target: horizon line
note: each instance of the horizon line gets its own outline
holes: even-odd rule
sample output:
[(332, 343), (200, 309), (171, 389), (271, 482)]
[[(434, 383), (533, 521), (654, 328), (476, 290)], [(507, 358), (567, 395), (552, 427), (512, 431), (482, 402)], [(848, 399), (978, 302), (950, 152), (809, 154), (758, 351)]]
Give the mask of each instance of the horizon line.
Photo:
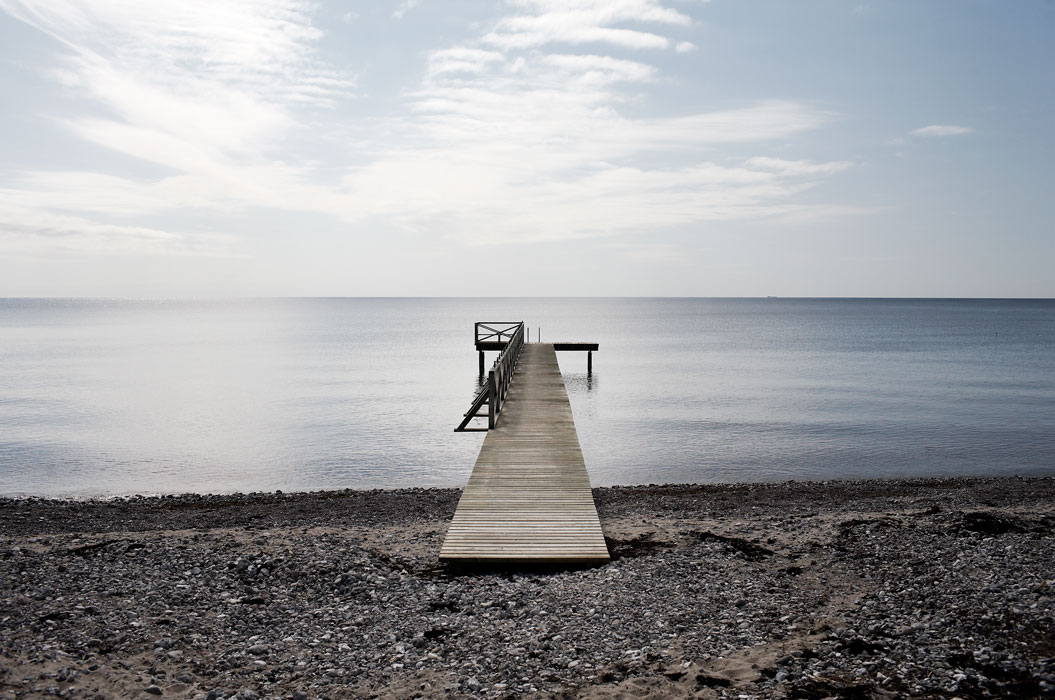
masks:
[(700, 295), (682, 295), (674, 296), (652, 295), (500, 295), (484, 296), (438, 295), (425, 296), (417, 295), (226, 295), (204, 296), (137, 296), (87, 295), (83, 296), (0, 296), (0, 301), (239, 301), (266, 300), (304, 300), (375, 299), (379, 300), (416, 299), (599, 299), (728, 300), (870, 301), (1055, 301), (1055, 297), (1029, 297), (1007, 296), (982, 297), (940, 296), (800, 296), (775, 295), (757, 296), (725, 295), (710, 296)]

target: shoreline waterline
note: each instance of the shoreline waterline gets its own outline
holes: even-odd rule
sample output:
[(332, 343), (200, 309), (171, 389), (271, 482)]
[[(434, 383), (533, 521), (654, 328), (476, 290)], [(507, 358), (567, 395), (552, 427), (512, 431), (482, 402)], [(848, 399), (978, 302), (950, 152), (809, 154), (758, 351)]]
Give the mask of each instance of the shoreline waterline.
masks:
[[(53, 502), (59, 504), (97, 504), (156, 501), (160, 503), (185, 500), (229, 502), (233, 499), (246, 501), (293, 500), (309, 498), (353, 497), (358, 494), (378, 496), (429, 493), (461, 493), (463, 486), (404, 486), (372, 488), (368, 487), (324, 488), (299, 490), (191, 491), (98, 494), (62, 494), (0, 493), (0, 504), (19, 502)], [(891, 487), (956, 484), (984, 484), (1003, 481), (1055, 481), (1055, 474), (1049, 475), (1042, 472), (1005, 475), (983, 474), (949, 475), (924, 473), (912, 477), (803, 479), (713, 482), (617, 484), (590, 487), (595, 497), (609, 491), (708, 489), (716, 491), (743, 489), (751, 490), (788, 487), (793, 489), (835, 486), (858, 487), (887, 485)]]

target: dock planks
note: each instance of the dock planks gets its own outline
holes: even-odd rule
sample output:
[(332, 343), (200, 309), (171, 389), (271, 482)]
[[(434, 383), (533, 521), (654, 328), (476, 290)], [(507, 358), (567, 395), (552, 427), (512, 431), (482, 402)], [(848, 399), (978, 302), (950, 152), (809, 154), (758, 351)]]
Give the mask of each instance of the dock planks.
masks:
[(439, 558), (451, 562), (605, 563), (609, 560), (563, 379), (560, 373), (553, 344), (535, 343), (523, 347), (497, 427), (488, 433), (444, 541)]

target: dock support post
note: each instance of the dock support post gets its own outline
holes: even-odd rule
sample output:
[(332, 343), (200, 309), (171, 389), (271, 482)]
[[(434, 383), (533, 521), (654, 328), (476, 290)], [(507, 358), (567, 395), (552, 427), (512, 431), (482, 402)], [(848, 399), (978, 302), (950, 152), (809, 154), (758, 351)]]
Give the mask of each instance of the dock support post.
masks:
[(488, 393), (489, 397), (488, 404), (488, 424), (489, 430), (494, 430), (496, 422), (496, 406), (498, 402), (497, 389), (495, 377), (495, 373), (492, 369), (488, 374)]
[(588, 376), (592, 374), (592, 351), (588, 351), (588, 364), (587, 368), (588, 372)]
[(485, 370), (485, 353), (481, 350), (479, 353), (479, 376), (483, 377)]

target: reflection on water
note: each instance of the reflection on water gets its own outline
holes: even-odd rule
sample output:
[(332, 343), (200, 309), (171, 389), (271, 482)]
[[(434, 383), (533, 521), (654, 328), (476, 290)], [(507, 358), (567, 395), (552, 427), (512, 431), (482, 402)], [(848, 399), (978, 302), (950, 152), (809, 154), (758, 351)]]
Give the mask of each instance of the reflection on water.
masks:
[(599, 341), (591, 375), (583, 352), (558, 353), (590, 475), (596, 484), (955, 474), (1055, 473), (1055, 303), (1047, 301), (893, 301), (678, 299), (283, 299), (219, 301), (0, 300), (0, 493), (81, 494), (461, 485), (472, 468), (483, 434), (452, 432), (481, 385), (470, 333), (474, 321), (488, 318), (523, 319), (546, 340)]
[(570, 396), (577, 393), (590, 392), (599, 387), (599, 379), (598, 372), (595, 368), (594, 373), (588, 374), (584, 372), (580, 373), (573, 373), (566, 371), (562, 371), (562, 376)]

